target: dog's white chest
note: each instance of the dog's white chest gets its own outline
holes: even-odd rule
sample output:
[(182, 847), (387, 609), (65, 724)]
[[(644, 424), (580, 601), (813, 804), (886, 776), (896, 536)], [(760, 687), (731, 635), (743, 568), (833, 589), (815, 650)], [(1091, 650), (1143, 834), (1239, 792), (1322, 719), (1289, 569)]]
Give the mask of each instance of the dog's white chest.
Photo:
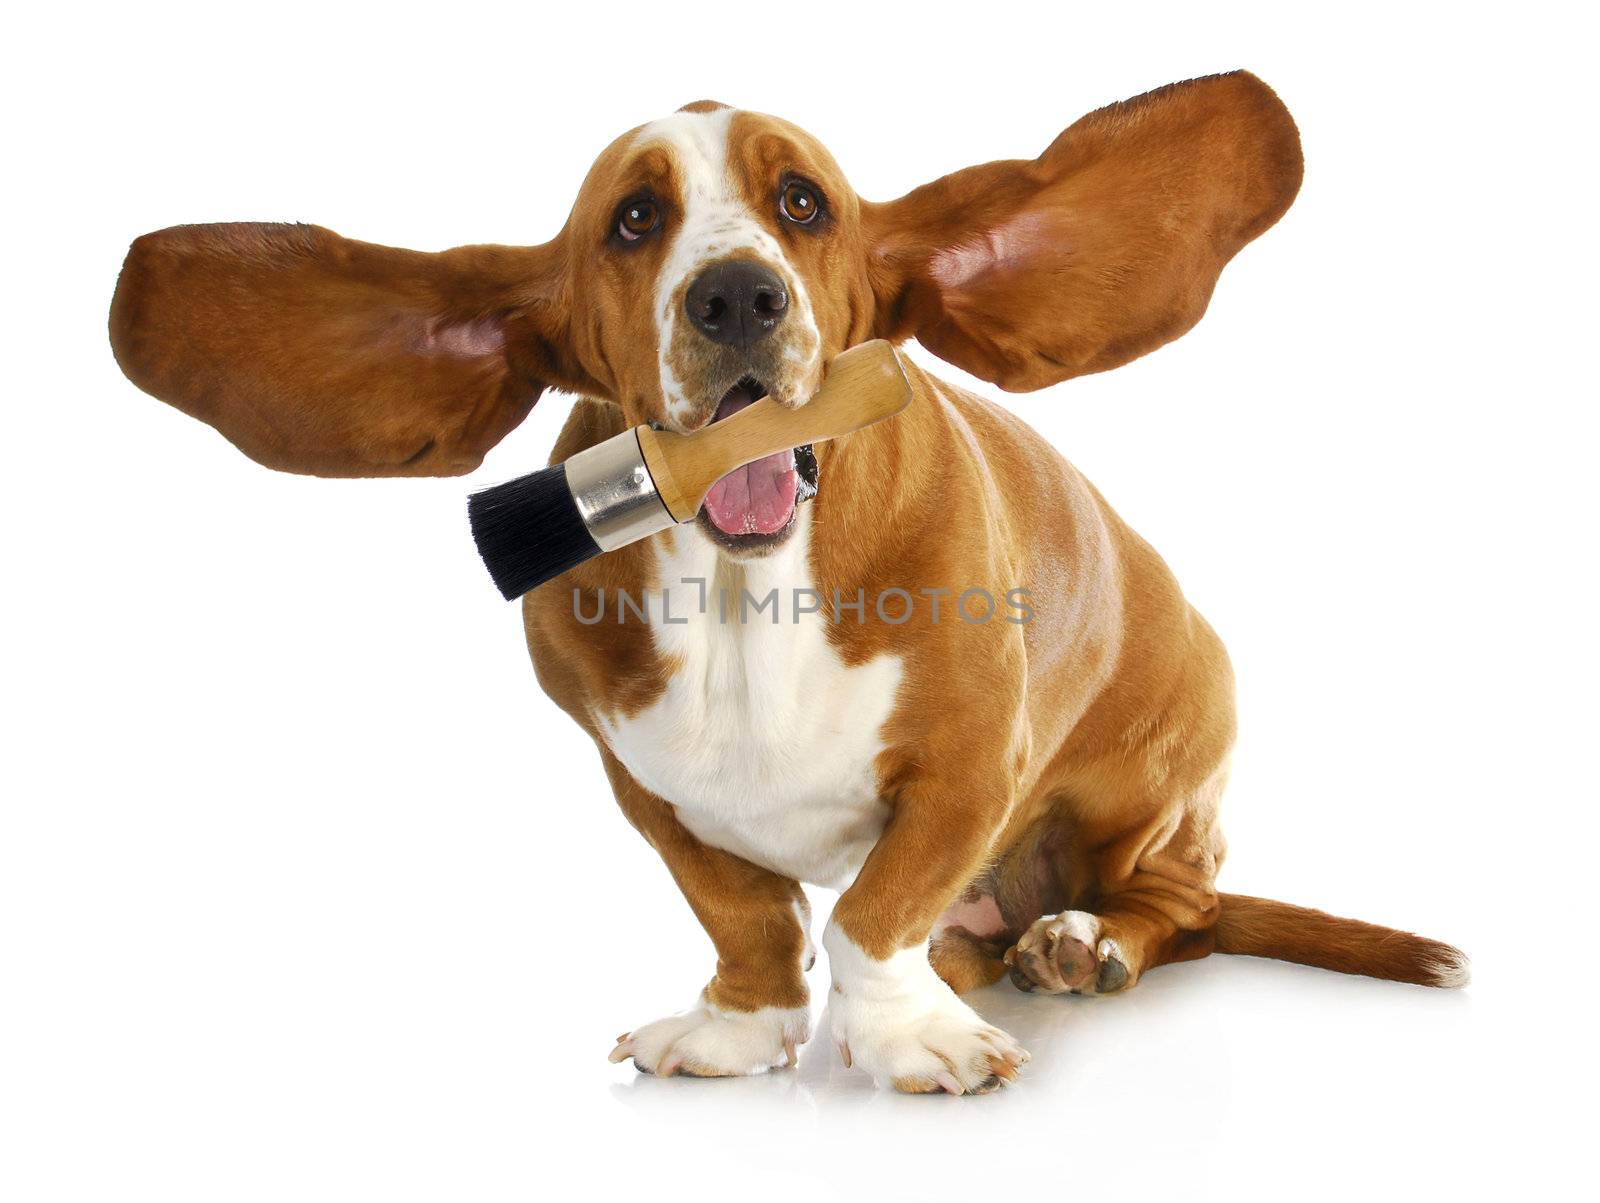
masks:
[[(888, 812), (880, 799), (875, 762), (882, 749), (881, 730), (894, 706), (903, 668), (898, 657), (885, 657), (847, 668), (826, 640), (832, 599), (822, 599), (822, 613), (794, 613), (814, 604), (807, 564), (809, 515), (802, 510), (801, 527), (775, 554), (718, 578), (716, 550), (696, 529), (677, 531), (674, 554), (662, 556), (662, 593), (649, 598), (649, 615), (656, 647), (680, 665), (657, 702), (629, 718), (597, 716), (610, 748), (642, 784), (677, 808), (680, 820), (697, 838), (788, 876), (832, 888), (847, 887), (880, 834)], [(776, 612), (770, 602), (759, 613), (754, 607), (776, 590)], [(609, 602), (603, 621), (617, 620)]]

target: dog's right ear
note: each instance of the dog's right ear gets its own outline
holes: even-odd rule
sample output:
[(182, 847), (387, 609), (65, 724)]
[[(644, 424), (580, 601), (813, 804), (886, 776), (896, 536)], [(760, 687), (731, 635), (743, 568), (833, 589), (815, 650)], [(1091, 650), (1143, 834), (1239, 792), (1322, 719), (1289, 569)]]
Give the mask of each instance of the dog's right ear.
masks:
[(536, 247), (469, 246), (438, 253), (422, 253), (353, 241), (316, 226), (251, 223), (176, 227), (139, 237), (127, 256), (112, 304), (109, 334), (118, 364), (141, 389), (212, 425), (251, 458), (274, 469), (325, 476), (441, 476), (465, 473), (525, 417), (545, 386), (576, 390), (592, 386), (566, 350), (568, 317), (564, 239)]
[(1262, 81), (1244, 71), (1178, 83), (1092, 113), (1065, 130), (1036, 160), (993, 162), (957, 171), (889, 203), (861, 205), (881, 338), (915, 337), (933, 353), (1007, 390), (1025, 391), (1121, 365), (1181, 335), (1200, 320), (1224, 264), (1286, 211), (1299, 188), (1303, 166), (1298, 134), (1286, 107)]

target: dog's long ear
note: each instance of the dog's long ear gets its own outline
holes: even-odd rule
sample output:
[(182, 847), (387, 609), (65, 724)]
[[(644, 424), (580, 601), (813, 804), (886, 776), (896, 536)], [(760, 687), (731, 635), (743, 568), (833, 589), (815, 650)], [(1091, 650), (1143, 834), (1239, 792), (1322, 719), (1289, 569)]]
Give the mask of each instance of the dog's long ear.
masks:
[(1239, 72), (1176, 84), (1094, 112), (1065, 130), (1037, 160), (996, 162), (956, 172), (886, 204), (863, 203), (863, 222), (881, 336), (914, 336), (937, 355), (1008, 390), (1024, 391), (1121, 365), (1181, 335), (1201, 318), (1221, 269), (1241, 247), (1272, 225), (1287, 209), (1301, 184), (1302, 160), (1297, 130), (1286, 108), (1266, 85), (1249, 73)]
[(328, 476), (453, 475), (473, 470), (485, 453), (524, 418), (544, 387), (578, 388), (585, 382), (566, 354), (565, 267), (561, 240), (533, 248), (474, 246), (425, 254), (353, 241), (313, 225), (227, 224), (177, 227), (142, 236), (132, 245), (110, 309), (111, 342), (121, 368), (141, 389), (214, 426), (247, 455), (274, 469)]

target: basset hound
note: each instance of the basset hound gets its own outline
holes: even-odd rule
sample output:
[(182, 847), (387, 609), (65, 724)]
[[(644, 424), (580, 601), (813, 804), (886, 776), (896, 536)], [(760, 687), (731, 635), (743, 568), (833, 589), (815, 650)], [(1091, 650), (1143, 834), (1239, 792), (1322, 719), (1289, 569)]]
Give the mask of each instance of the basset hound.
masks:
[[(1465, 982), (1466, 959), (1446, 944), (1278, 902), (1217, 892), (1224, 843), (1217, 818), (1234, 732), (1231, 669), (1222, 645), (1154, 552), (1056, 450), (1008, 410), (907, 365), (916, 398), (903, 415), (843, 440), (769, 456), (722, 479), (694, 522), (588, 562), (523, 599), (527, 639), (541, 686), (593, 740), (624, 816), (658, 852), (716, 947), (716, 970), (691, 1008), (624, 1034), (611, 1055), (651, 1074), (742, 1075), (791, 1063), (812, 1029), (805, 973), (815, 958), (803, 881), (841, 892), (825, 927), (833, 1037), (843, 1059), (902, 1092), (984, 1093), (1014, 1078), (1028, 1055), (959, 996), (1005, 977), (1027, 992), (1105, 994), (1132, 989), (1151, 968), (1216, 952), (1244, 953), (1437, 987)], [(213, 425), (255, 461), (283, 471), (347, 476), (469, 473), (549, 387), (579, 395), (552, 458), (556, 461), (639, 423), (690, 432), (768, 394), (787, 407), (804, 406), (838, 352), (872, 338), (915, 339), (934, 354), (1006, 390), (1025, 391), (1119, 366), (1183, 334), (1201, 318), (1223, 266), (1292, 204), (1303, 174), (1298, 130), (1279, 98), (1254, 75), (1238, 72), (1179, 83), (1094, 112), (1067, 128), (1038, 158), (968, 167), (883, 204), (860, 199), (819, 141), (784, 120), (701, 101), (621, 136), (595, 162), (561, 233), (538, 247), (472, 246), (426, 254), (352, 241), (313, 225), (176, 226), (133, 243), (111, 309), (112, 346), (136, 384)]]

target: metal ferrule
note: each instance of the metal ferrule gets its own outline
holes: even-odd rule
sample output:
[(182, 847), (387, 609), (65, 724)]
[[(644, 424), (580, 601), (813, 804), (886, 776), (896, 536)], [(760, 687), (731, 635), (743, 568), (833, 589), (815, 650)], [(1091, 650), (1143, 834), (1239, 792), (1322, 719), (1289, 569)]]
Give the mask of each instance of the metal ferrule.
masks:
[(602, 551), (612, 551), (677, 524), (663, 503), (645, 461), (635, 430), (631, 430), (577, 453), (565, 461), (567, 485), (592, 538)]

